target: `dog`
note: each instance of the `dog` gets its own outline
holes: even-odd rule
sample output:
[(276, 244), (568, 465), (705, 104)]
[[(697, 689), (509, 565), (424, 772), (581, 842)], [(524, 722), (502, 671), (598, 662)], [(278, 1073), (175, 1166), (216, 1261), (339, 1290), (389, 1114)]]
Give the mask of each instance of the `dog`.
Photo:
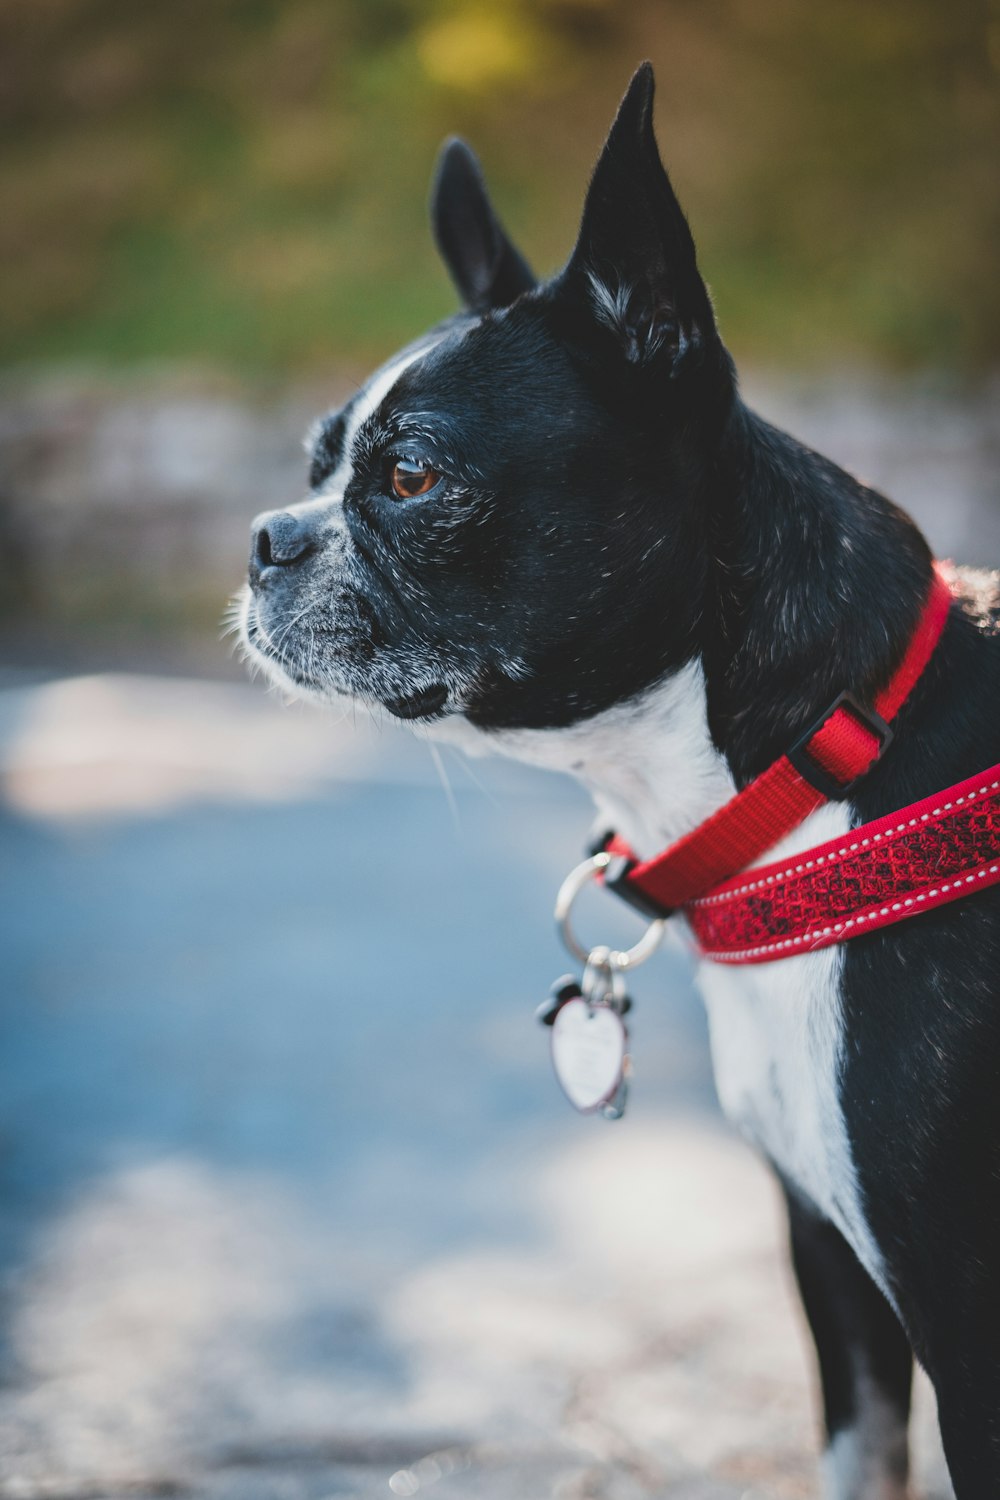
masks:
[[(241, 624), (246, 653), (278, 684), (311, 698), (352, 697), (476, 752), (489, 748), (578, 776), (593, 793), (602, 821), (649, 854), (692, 829), (772, 762), (846, 683), (861, 693), (883, 683), (913, 632), (931, 576), (932, 554), (914, 523), (887, 500), (743, 405), (686, 222), (660, 159), (652, 125), (654, 79), (648, 63), (633, 78), (593, 172), (576, 247), (561, 274), (539, 283), (495, 216), (473, 153), (456, 139), (443, 148), (432, 192), (432, 227), (463, 309), (403, 350), (312, 432), (308, 498), (256, 518)], [(827, 1442), (823, 1468), (833, 1500), (902, 1500), (908, 1492), (907, 1429), (914, 1353), (931, 1376), (956, 1500), (998, 1500), (1000, 1472), (1000, 891), (982, 889), (965, 900), (835, 946), (745, 968), (700, 964), (719, 1097), (726, 1113), (774, 1166), (787, 1199), (792, 1259), (817, 1351)], [(996, 574), (957, 568), (945, 633), (901, 715), (894, 744), (848, 799), (815, 810), (776, 853), (790, 855), (972, 775), (1000, 755), (1000, 588)]]

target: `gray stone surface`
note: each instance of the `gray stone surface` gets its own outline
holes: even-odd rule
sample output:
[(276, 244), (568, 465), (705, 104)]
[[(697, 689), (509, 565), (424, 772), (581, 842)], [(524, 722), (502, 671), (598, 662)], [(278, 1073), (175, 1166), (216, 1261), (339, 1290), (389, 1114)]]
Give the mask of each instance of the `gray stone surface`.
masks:
[[(531, 1010), (563, 963), (549, 924), (552, 895), (589, 825), (588, 805), (571, 785), (501, 764), (445, 762), (449, 800), (426, 747), (407, 737), (281, 707), (257, 688), (141, 677), (94, 676), (23, 683), (0, 694), (0, 1273), (0, 1497), (4, 1500), (316, 1500), (426, 1495), (445, 1500), (803, 1500), (817, 1495), (811, 1368), (786, 1270), (778, 1205), (767, 1174), (719, 1122), (713, 1104), (703, 1021), (682, 955), (665, 952), (636, 977), (634, 1100), (620, 1125), (575, 1117), (557, 1093)], [(928, 1390), (920, 1385), (918, 1433), (925, 1495), (944, 1495)]]

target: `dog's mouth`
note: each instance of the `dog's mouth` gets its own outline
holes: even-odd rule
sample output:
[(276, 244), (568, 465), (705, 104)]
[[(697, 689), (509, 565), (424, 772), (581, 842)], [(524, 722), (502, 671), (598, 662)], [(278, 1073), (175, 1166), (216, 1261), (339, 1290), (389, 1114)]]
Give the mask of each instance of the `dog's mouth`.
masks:
[(283, 687), (292, 687), (306, 693), (314, 691), (320, 686), (306, 675), (294, 660), (275, 646), (260, 621), (255, 600), (251, 592), (247, 591), (243, 597), (240, 609), (240, 644), (244, 655), (247, 660), (264, 668), (265, 672), (277, 678)]
[(449, 689), (444, 683), (435, 682), (410, 692), (391, 694), (372, 684), (366, 688), (360, 683), (338, 686), (317, 679), (306, 672), (291, 652), (277, 648), (260, 621), (254, 600), (251, 594), (243, 600), (241, 624), (242, 643), (247, 654), (288, 687), (292, 687), (310, 695), (332, 693), (338, 696), (354, 696), (380, 705), (400, 721), (433, 720), (443, 716), (448, 706)]
[(442, 684), (434, 684), (413, 693), (394, 698), (387, 698), (383, 700), (387, 710), (400, 720), (429, 719), (440, 717), (444, 710), (448, 699), (448, 689)]

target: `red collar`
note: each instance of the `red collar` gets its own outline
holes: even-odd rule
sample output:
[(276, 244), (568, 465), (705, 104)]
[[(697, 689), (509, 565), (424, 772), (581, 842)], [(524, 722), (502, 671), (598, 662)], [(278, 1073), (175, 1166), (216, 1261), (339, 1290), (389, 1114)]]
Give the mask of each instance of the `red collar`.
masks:
[(1000, 881), (1000, 764), (953, 787), (790, 858), (744, 872), (685, 905), (685, 913), (704, 957), (729, 964), (760, 963), (832, 945), (934, 908)]
[(683, 909), (706, 956), (725, 962), (761, 962), (834, 943), (1000, 880), (1000, 767), (909, 808), (852, 831), (849, 842), (842, 839), (795, 856), (794, 860), (753, 870), (751, 881), (741, 874), (827, 800), (845, 798), (878, 761), (893, 738), (891, 724), (931, 658), (947, 620), (953, 596), (944, 569), (936, 563), (927, 600), (904, 657), (870, 709), (844, 691), (787, 753), (689, 834), (652, 859), (640, 862), (616, 834), (601, 846), (614, 856), (603, 873), (604, 884), (652, 919)]

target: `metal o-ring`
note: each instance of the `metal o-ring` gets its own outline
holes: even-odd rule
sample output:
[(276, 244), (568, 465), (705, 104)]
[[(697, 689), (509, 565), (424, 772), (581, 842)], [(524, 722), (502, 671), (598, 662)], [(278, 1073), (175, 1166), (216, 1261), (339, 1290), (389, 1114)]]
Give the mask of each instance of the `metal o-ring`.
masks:
[[(584, 948), (577, 938), (571, 924), (570, 916), (573, 903), (590, 882), (609, 865), (611, 856), (603, 851), (587, 859), (573, 869), (566, 878), (558, 892), (555, 908), (555, 917), (562, 941), (570, 953), (585, 963), (589, 960), (591, 950)], [(615, 969), (624, 970), (636, 967), (650, 957), (660, 945), (665, 929), (665, 920), (653, 920), (636, 944), (625, 950), (610, 950), (609, 962)]]

